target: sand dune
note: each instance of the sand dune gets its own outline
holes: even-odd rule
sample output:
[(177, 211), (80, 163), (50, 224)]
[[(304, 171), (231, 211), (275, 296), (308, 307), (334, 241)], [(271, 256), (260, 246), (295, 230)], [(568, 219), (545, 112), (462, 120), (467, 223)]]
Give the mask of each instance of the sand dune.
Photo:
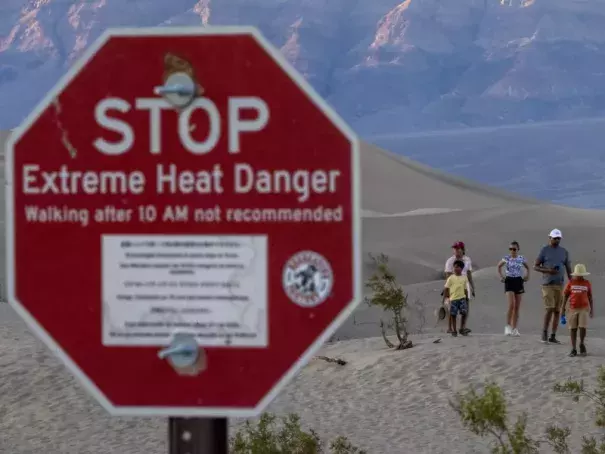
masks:
[[(335, 343), (325, 346), (321, 354), (344, 359), (349, 362), (345, 367), (314, 359), (270, 406), (268, 410), (280, 414), (295, 412), (301, 415), (304, 427), (314, 428), (326, 439), (345, 434), (356, 444), (372, 454), (402, 454), (406, 453), (453, 454), (489, 453), (487, 443), (464, 430), (447, 400), (470, 385), (480, 385), (487, 380), (494, 380), (503, 387), (509, 400), (511, 416), (527, 410), (530, 418), (530, 433), (538, 434), (549, 424), (567, 425), (575, 430), (573, 441), (578, 447), (581, 435), (593, 432), (593, 409), (587, 402), (573, 403), (570, 399), (551, 393), (554, 383), (570, 377), (583, 378), (588, 386), (594, 385), (597, 367), (602, 364), (605, 348), (605, 340), (589, 339), (590, 357), (570, 359), (566, 357), (567, 346), (546, 346), (531, 338), (510, 338), (477, 335), (454, 339), (445, 336), (440, 344), (434, 344), (432, 336), (414, 337), (415, 348), (400, 352), (386, 350), (380, 338)], [(0, 331), (3, 371), (0, 387), (4, 417), (0, 421), (0, 452), (22, 454), (43, 451), (50, 454), (166, 454), (166, 422), (160, 419), (111, 418), (88, 396), (49, 351), (30, 335), (20, 322), (2, 324)], [(232, 420), (233, 430), (244, 421)]]
[(602, 154), (602, 144), (605, 139), (605, 118), (593, 118), (568, 121), (534, 123), (484, 128), (467, 128), (454, 130), (428, 131), (412, 134), (402, 133), (365, 137), (368, 141), (380, 147), (443, 170), (461, 175), (509, 191), (531, 194), (539, 199), (588, 208), (605, 208), (605, 187), (602, 176), (605, 171), (605, 161), (599, 159)]
[(363, 144), (361, 155), (362, 181), (362, 205), (364, 209), (385, 213), (400, 213), (418, 209), (433, 208), (468, 209), (480, 209), (504, 205), (538, 203), (528, 198), (511, 194), (495, 189), (479, 185), (459, 177), (454, 177), (399, 156), (382, 150), (369, 144)]
[[(532, 263), (541, 246), (547, 242), (548, 232), (555, 227), (561, 229), (564, 235), (563, 244), (569, 250), (572, 260), (584, 262), (593, 272), (592, 278), (596, 291), (605, 290), (605, 262), (602, 257), (605, 244), (605, 212), (554, 205), (506, 193), (431, 169), (399, 156), (368, 145), (362, 151), (363, 202), (365, 209), (374, 211), (374, 215), (366, 215), (363, 224), (363, 249), (365, 254), (384, 252), (390, 256), (392, 268), (412, 298), (422, 300), (431, 312), (438, 303), (442, 284), (440, 278), (444, 263), (451, 252), (450, 247), (455, 240), (464, 240), (477, 270), (477, 298), (473, 306), (473, 330), (486, 333), (499, 332), (503, 327), (504, 300), (501, 286), (494, 267), (507, 250), (508, 243), (513, 240), (520, 242), (522, 254)], [(340, 329), (335, 337), (340, 339), (377, 335), (377, 328), (373, 323), (381, 317), (381, 312), (362, 305), (353, 319)], [(539, 276), (534, 273), (533, 280), (528, 283), (521, 331), (539, 333), (542, 307), (540, 299)], [(434, 211), (431, 215), (402, 216), (402, 214), (423, 210)], [(605, 318), (597, 317), (592, 326), (605, 329)], [(364, 270), (366, 279), (371, 271), (367, 265)]]
[(10, 134), (10, 131), (2, 130), (0, 130), (0, 147), (3, 151), (4, 149), (4, 145)]
[[(424, 301), (428, 317), (438, 302), (442, 283), (439, 277), (453, 241), (464, 240), (476, 266), (477, 298), (472, 304), (469, 322), (474, 334), (464, 339), (445, 338), (441, 345), (427, 341), (406, 352), (386, 352), (375, 338), (381, 313), (362, 304), (356, 313), (336, 334), (337, 339), (367, 338), (326, 346), (327, 355), (341, 355), (351, 363), (342, 369), (322, 362), (312, 362), (271, 408), (279, 412), (296, 411), (327, 435), (346, 434), (373, 453), (463, 453), (488, 452), (486, 447), (461, 429), (445, 400), (465, 384), (491, 376), (501, 381), (508, 391), (515, 389), (514, 408), (531, 410), (541, 425), (556, 420), (578, 427), (591, 419), (585, 408), (550, 395), (548, 389), (555, 380), (580, 372), (592, 377), (605, 352), (605, 341), (591, 340), (592, 356), (578, 363), (565, 358), (566, 346), (546, 348), (537, 342), (542, 312), (537, 275), (528, 284), (520, 326), (523, 338), (510, 340), (499, 336), (504, 324), (503, 287), (496, 277), (495, 266), (513, 238), (521, 243), (522, 252), (532, 261), (552, 228), (560, 228), (573, 260), (588, 264), (598, 302), (605, 289), (605, 264), (602, 259), (605, 242), (605, 212), (562, 207), (511, 194), (448, 175), (366, 144), (362, 147), (363, 251), (390, 255), (393, 269), (411, 297)], [(28, 453), (44, 447), (48, 453), (116, 453), (125, 454), (166, 452), (164, 420), (110, 419), (82, 390), (6, 305), (0, 308), (0, 360), (5, 367), (0, 386), (4, 415), (0, 427), (5, 435), (0, 441), (0, 452)], [(599, 306), (591, 323), (590, 337), (600, 337), (605, 327)], [(445, 328), (429, 318), (423, 329), (427, 335), (438, 335)], [(413, 330), (417, 328), (420, 317), (411, 313)], [(0, 242), (0, 253), (4, 263), (4, 246)], [(560, 414), (558, 405), (571, 411)]]
[(553, 384), (569, 377), (583, 378), (588, 386), (594, 385), (597, 370), (605, 353), (605, 340), (590, 340), (592, 355), (580, 361), (566, 357), (567, 346), (545, 346), (528, 338), (508, 338), (488, 335), (454, 339), (445, 337), (440, 344), (433, 344), (434, 336), (415, 339), (417, 346), (404, 352), (387, 351), (380, 338), (337, 343), (324, 348), (322, 354), (350, 361), (344, 367), (317, 360), (312, 361), (269, 408), (279, 413), (298, 412), (306, 424), (319, 428), (321, 434), (328, 438), (350, 433), (351, 441), (373, 453), (432, 453), (465, 454), (490, 452), (487, 443), (464, 430), (447, 402), (458, 391), (493, 380), (503, 387), (509, 400), (511, 416), (526, 410), (530, 416), (529, 434), (540, 434), (549, 423), (568, 426), (575, 430), (574, 445), (579, 447), (582, 435), (594, 432), (592, 407), (585, 402), (575, 403), (551, 392)]

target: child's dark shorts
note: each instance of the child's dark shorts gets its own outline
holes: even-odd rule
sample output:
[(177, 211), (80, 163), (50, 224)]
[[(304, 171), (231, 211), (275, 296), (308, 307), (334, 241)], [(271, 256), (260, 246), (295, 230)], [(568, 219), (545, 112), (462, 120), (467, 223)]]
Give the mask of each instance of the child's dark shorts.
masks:
[(467, 315), (468, 311), (468, 302), (466, 298), (461, 298), (463, 299), (459, 299), (450, 301), (450, 315), (454, 317), (455, 317), (459, 314), (465, 316), (463, 315)]

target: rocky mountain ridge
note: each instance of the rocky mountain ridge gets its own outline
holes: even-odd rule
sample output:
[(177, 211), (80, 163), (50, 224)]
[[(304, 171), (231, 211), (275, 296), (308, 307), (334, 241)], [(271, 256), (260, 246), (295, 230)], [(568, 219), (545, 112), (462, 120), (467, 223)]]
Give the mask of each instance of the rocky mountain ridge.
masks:
[(367, 2), (354, 0), (170, 0), (3, 0), (0, 12), (0, 129), (15, 127), (73, 61), (104, 29), (115, 26), (200, 25), (244, 24), (257, 26), (353, 127), (363, 135), (573, 119), (605, 115), (605, 0), (374, 0)]

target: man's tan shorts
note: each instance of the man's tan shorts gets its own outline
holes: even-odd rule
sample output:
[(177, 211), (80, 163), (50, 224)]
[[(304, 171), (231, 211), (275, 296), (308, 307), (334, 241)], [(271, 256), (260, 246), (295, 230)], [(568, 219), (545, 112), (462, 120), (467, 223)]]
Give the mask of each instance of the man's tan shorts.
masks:
[(559, 312), (561, 308), (563, 301), (563, 285), (542, 285), (542, 295), (545, 308)]
[(577, 309), (573, 309), (569, 308), (566, 315), (570, 329), (587, 328), (589, 313), (590, 312), (588, 308)]

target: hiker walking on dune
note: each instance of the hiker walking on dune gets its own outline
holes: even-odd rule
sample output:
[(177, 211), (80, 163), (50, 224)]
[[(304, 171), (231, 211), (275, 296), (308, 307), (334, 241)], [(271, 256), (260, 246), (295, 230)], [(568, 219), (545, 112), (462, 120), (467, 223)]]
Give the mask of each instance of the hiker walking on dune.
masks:
[[(465, 244), (461, 241), (457, 241), (452, 246), (454, 254), (449, 258), (447, 260), (445, 264), (445, 276), (446, 280), (454, 274), (454, 263), (458, 260), (462, 261), (464, 266), (461, 272), (467, 279), (466, 289), (467, 289), (466, 295), (467, 301), (467, 312), (468, 310), (470, 296), (475, 297), (475, 288), (472, 276), (472, 261), (470, 257), (466, 255)], [(456, 329), (452, 326), (451, 317), (450, 317), (449, 322), (448, 333), (452, 333)], [(444, 294), (443, 302), (445, 303), (446, 298)], [(465, 327), (465, 331), (469, 332), (471, 331)]]
[(518, 337), (520, 334), (517, 327), (518, 323), (520, 306), (524, 289), (524, 283), (528, 281), (530, 276), (529, 267), (524, 257), (519, 254), (520, 247), (518, 242), (512, 241), (509, 246), (509, 254), (504, 256), (498, 264), (497, 269), (501, 279), (504, 284), (504, 290), (508, 302), (507, 323), (505, 327), (505, 335)]
[[(534, 268), (535, 271), (542, 273), (542, 294), (545, 311), (542, 338), (542, 342), (547, 343), (560, 344), (561, 342), (556, 339), (556, 333), (559, 321), (560, 312), (563, 302), (563, 287), (565, 280), (565, 273), (571, 281), (571, 270), (568, 251), (560, 245), (562, 237), (562, 232), (557, 229), (553, 229), (549, 235), (550, 242), (541, 249), (538, 256), (535, 261)], [(552, 318), (552, 331), (550, 337), (548, 337), (548, 329)]]
[(565, 314), (567, 303), (569, 300), (569, 310), (567, 313), (567, 320), (569, 324), (572, 349), (569, 356), (574, 357), (578, 355), (576, 347), (578, 330), (580, 335), (580, 356), (587, 356), (587, 350), (585, 346), (585, 341), (588, 319), (594, 316), (593, 307), (592, 288), (590, 281), (585, 277), (589, 275), (584, 264), (577, 264), (564, 290), (564, 300), (561, 312)]

